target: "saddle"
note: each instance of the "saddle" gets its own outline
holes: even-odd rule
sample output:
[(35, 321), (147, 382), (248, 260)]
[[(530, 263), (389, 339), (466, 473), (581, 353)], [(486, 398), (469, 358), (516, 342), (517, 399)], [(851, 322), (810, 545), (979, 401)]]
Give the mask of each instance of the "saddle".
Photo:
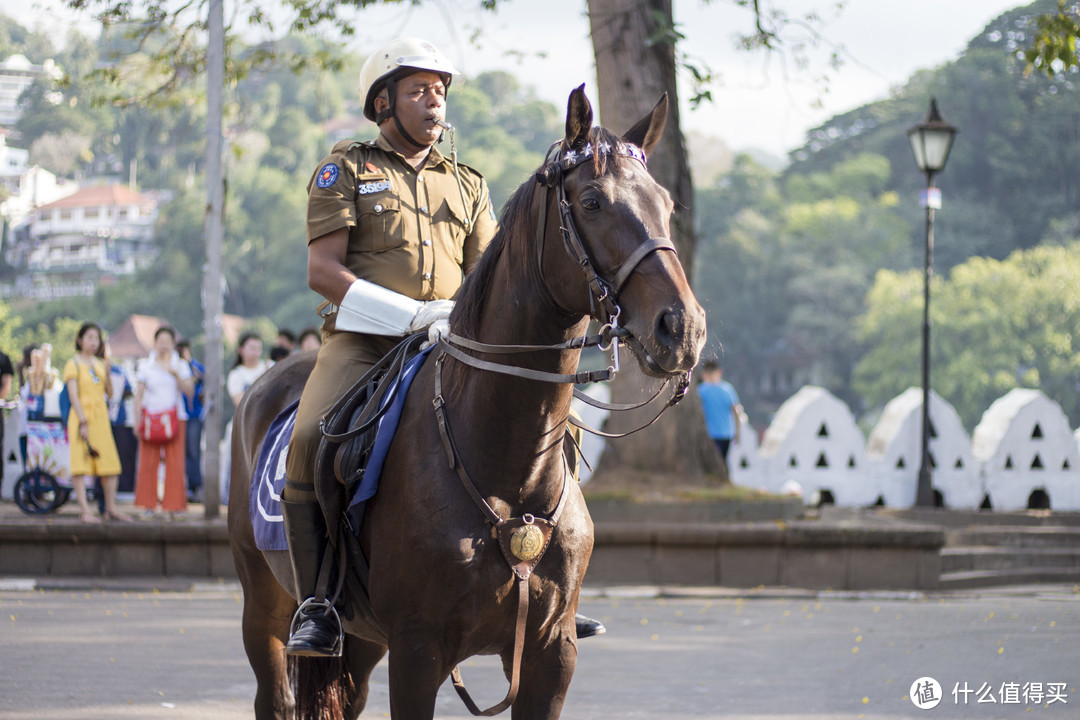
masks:
[(421, 346), (427, 339), (427, 332), (420, 332), (406, 338), (363, 375), (322, 418), (320, 425), (322, 436), (315, 460), (316, 492), (332, 542), (336, 545), (337, 533), (333, 530), (341, 526), (347, 507), (360, 488), (368, 468), (375, 442), (379, 423), (391, 408), (402, 389), (402, 381), (408, 363), (422, 352)]

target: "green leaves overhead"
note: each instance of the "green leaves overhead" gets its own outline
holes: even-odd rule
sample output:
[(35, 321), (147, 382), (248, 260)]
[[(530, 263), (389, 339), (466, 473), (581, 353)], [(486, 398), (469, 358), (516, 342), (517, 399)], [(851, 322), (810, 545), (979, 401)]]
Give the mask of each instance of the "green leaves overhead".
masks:
[(1075, 72), (1078, 65), (1077, 44), (1080, 33), (1080, 6), (1063, 0), (1058, 0), (1057, 11), (1035, 17), (1035, 35), (1031, 46), (1024, 51), (1024, 56), (1028, 64), (1027, 73), (1036, 70), (1052, 78), (1066, 72)]

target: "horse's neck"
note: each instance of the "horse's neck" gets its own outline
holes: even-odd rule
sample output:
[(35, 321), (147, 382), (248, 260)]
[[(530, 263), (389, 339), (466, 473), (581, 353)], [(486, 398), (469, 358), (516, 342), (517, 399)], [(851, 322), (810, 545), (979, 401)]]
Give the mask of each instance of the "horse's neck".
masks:
[[(562, 445), (573, 392), (572, 384), (539, 381), (465, 367), (456, 362), (457, 370), (453, 403), (456, 407), (454, 414), (468, 423), (468, 437), (484, 455), (487, 471), (475, 479), (482, 492), (498, 496), (513, 504), (515, 492), (521, 499), (539, 492), (545, 495), (557, 494), (562, 485), (548, 481), (563, 474)], [(490, 344), (554, 345), (587, 331), (587, 320), (574, 321), (542, 309), (548, 306), (534, 298), (516, 298), (515, 302), (488, 297), (476, 340)], [(566, 374), (577, 371), (580, 350), (538, 350), (530, 353), (501, 355), (485, 354), (483, 359), (507, 365), (553, 373)]]

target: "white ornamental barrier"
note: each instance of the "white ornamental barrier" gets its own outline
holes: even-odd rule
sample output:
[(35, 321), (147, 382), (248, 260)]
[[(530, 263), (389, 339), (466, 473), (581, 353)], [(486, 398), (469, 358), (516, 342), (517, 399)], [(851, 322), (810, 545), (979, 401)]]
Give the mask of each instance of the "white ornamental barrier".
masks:
[[(922, 389), (910, 388), (887, 404), (868, 440), (866, 454), (872, 476), (872, 483), (880, 491), (879, 496), (884, 504), (891, 507), (909, 507), (915, 503), (922, 448)], [(931, 390), (930, 399), (929, 456), (933, 489), (939, 493), (945, 506), (956, 509), (977, 509), (982, 500), (983, 495), (979, 476), (971, 455), (971, 442), (954, 407)]]
[(760, 458), (757, 431), (750, 425), (746, 412), (741, 412), (740, 417), (740, 426), (738, 442), (733, 441), (729, 448), (728, 457), (729, 466), (728, 470), (731, 481), (736, 485), (754, 488), (761, 487), (763, 483), (762, 462)]
[(1038, 390), (1014, 389), (994, 402), (987, 410), (973, 433), (972, 452), (974, 458), (982, 463), (980, 473), (989, 503), (993, 510), (1012, 511), (1041, 506), (1064, 510), (1080, 510), (1080, 455), (1075, 436), (1061, 407)]
[(864, 438), (847, 406), (823, 387), (805, 386), (781, 405), (764, 436), (759, 452), (762, 463), (762, 487), (771, 492), (790, 492), (796, 483), (807, 502), (812, 504), (818, 499), (830, 500), (839, 505), (871, 505), (878, 496), (866, 467)]
[[(781, 405), (758, 447), (758, 438), (744, 415), (739, 443), (733, 443), (728, 453), (732, 483), (779, 494), (801, 494), (810, 505), (823, 500), (843, 506), (885, 505), (892, 507), (913, 506), (921, 453), (921, 389), (911, 388), (892, 400), (866, 440), (848, 407), (824, 388), (806, 385)], [(1074, 433), (1061, 407), (1038, 390), (1015, 389), (993, 403), (970, 438), (953, 406), (931, 391), (931, 428), (930, 453), (933, 486), (945, 507), (956, 509), (985, 508), (1002, 511), (1047, 507), (1057, 510), (1080, 511), (1080, 429)], [(600, 458), (604, 440), (586, 434), (582, 453), (591, 463)], [(575, 407), (593, 427), (601, 427), (607, 413), (575, 403)], [(603, 397), (605, 386), (592, 386), (589, 393)], [(582, 464), (583, 481), (590, 471)]]

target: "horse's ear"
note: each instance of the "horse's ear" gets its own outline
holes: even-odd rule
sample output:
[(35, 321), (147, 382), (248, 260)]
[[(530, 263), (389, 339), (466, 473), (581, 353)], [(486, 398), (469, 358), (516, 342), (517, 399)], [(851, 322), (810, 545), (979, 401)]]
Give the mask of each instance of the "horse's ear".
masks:
[(622, 136), (624, 140), (641, 148), (648, 155), (659, 140), (665, 127), (668, 105), (668, 96), (665, 92), (652, 111), (640, 120)]
[(592, 109), (583, 89), (586, 85), (582, 84), (571, 92), (568, 103), (566, 123), (566, 134), (565, 141), (568, 147), (577, 147), (585, 143), (591, 130), (593, 117)]

